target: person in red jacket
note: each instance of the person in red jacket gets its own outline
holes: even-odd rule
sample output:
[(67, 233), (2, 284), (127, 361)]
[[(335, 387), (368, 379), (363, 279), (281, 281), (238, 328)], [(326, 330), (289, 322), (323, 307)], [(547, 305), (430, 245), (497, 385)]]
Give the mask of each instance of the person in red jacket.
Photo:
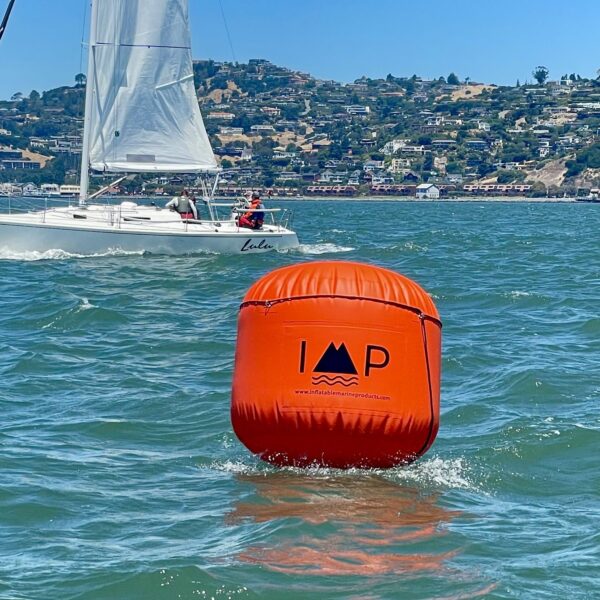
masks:
[(238, 224), (241, 227), (253, 229), (259, 229), (262, 227), (264, 220), (264, 213), (256, 210), (264, 207), (260, 199), (260, 195), (255, 191), (252, 195), (250, 206), (251, 210), (240, 216)]

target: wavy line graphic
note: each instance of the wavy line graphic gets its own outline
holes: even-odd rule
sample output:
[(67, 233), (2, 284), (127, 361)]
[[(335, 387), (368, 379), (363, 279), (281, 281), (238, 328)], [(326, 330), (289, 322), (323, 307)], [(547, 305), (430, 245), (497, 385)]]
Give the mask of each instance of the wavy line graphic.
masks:
[(312, 379), (324, 379), (330, 381), (342, 380), (346, 382), (351, 381), (358, 381), (358, 377), (354, 375), (348, 377), (344, 377), (340, 375), (331, 376), (326, 374), (322, 374), (318, 375), (314, 375)]
[(314, 380), (315, 379), (329, 379), (327, 380), (332, 381), (335, 379), (342, 379), (345, 381), (351, 381), (355, 378), (358, 382), (358, 376), (354, 375), (350, 375), (349, 377), (345, 377), (342, 375), (328, 375), (325, 373), (319, 373), (319, 375), (313, 375)]
[(344, 378), (340, 376), (332, 377), (333, 378), (323, 375), (319, 376), (314, 376), (312, 379), (312, 383), (315, 385), (324, 384), (329, 386), (340, 385), (347, 387), (358, 385), (358, 378), (354, 377)]
[(329, 386), (332, 387), (336, 385), (341, 385), (345, 387), (349, 387), (356, 386), (359, 384), (356, 381), (349, 383), (338, 382), (330, 383), (326, 381), (321, 381), (317, 382), (313, 381), (313, 384), (316, 385), (324, 384)]

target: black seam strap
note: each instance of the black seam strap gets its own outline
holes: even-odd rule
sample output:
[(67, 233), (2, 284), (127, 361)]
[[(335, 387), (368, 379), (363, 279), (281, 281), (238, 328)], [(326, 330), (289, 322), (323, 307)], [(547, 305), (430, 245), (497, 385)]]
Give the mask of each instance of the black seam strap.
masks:
[(243, 302), (240, 306), (240, 310), (248, 306), (263, 306), (268, 309), (275, 305), (296, 300), (302, 300), (324, 298), (338, 298), (350, 300), (360, 300), (390, 305), (401, 309), (409, 311), (417, 315), (421, 318), (434, 322), (441, 328), (442, 324), (438, 318), (425, 314), (421, 309), (400, 303), (383, 299), (357, 296), (330, 294), (313, 294), (315, 295), (298, 296), (283, 298), (279, 298), (271, 300), (252, 300)]

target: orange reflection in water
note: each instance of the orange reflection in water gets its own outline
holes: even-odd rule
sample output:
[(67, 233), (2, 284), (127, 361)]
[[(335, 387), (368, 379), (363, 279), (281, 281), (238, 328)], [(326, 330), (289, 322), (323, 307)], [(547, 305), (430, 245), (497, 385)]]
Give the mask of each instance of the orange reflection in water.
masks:
[(258, 523), (290, 519), (300, 519), (300, 526), (290, 523), (290, 534), (284, 536), (275, 543), (271, 538), (268, 544), (257, 544), (240, 553), (238, 558), (245, 562), (256, 563), (275, 571), (299, 574), (334, 575), (372, 575), (443, 570), (445, 561), (457, 554), (457, 550), (442, 549), (430, 551), (433, 542), (440, 542), (446, 533), (447, 524), (461, 513), (439, 507), (436, 495), (424, 495), (415, 489), (404, 487), (376, 476), (320, 478), (287, 473), (272, 473), (264, 475), (241, 475), (240, 480), (254, 484), (258, 496), (254, 502), (238, 502), (227, 518), (227, 523), (236, 524), (249, 519)]

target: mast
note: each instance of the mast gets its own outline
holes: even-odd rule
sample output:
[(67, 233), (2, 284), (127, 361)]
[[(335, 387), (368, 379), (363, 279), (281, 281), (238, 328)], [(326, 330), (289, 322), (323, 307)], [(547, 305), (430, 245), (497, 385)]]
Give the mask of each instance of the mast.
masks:
[(98, 0), (91, 0), (90, 33), (88, 47), (88, 63), (86, 85), (84, 117), (84, 130), (82, 146), (82, 153), (80, 179), (80, 188), (79, 205), (85, 205), (88, 196), (89, 184), (89, 161), (90, 131), (93, 99), (94, 97), (95, 64), (96, 24), (96, 9), (95, 2)]

